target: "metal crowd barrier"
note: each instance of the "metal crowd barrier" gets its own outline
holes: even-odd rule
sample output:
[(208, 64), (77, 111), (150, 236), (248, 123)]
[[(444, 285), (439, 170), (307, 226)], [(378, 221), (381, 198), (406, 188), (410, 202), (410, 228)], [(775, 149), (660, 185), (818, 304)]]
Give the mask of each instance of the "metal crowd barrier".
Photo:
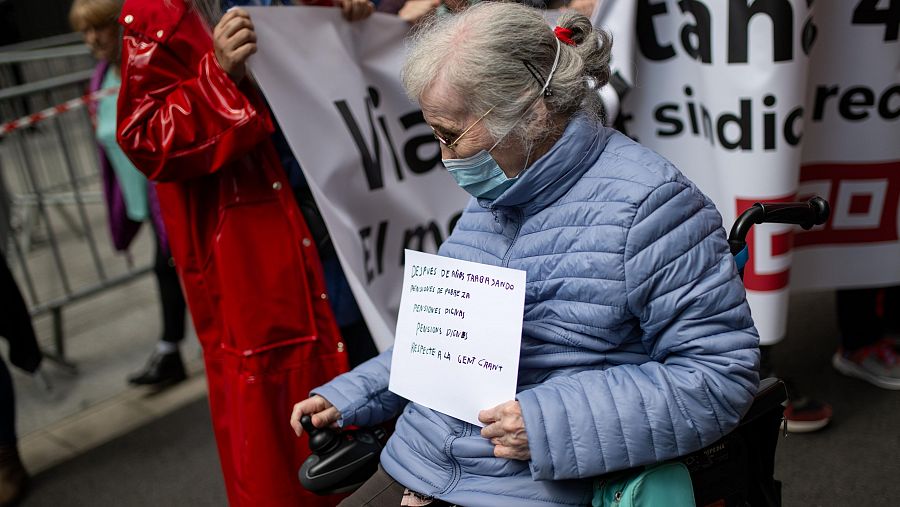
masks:
[[(67, 359), (64, 335), (63, 311), (68, 305), (131, 281), (151, 270), (150, 262), (135, 267), (129, 256), (124, 261), (113, 252), (108, 235), (93, 128), (85, 107), (75, 107), (44, 118), (39, 112), (81, 97), (86, 92), (94, 62), (78, 36), (67, 35), (13, 46), (0, 47), (0, 125), (7, 124), (5, 130), (0, 127), (0, 246), (23, 291), (32, 316), (51, 315), (53, 322), (53, 350), (46, 352), (47, 357), (74, 371), (74, 365)], [(22, 127), (8, 122), (27, 117)]]

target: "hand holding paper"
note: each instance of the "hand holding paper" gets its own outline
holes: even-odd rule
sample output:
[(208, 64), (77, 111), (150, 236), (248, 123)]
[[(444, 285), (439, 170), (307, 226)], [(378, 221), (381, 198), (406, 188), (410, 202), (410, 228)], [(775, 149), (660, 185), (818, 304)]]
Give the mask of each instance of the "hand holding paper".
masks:
[(484, 410), (479, 413), (479, 420), (486, 425), (481, 432), (482, 437), (491, 439), (491, 443), (495, 445), (494, 452), (495, 457), (522, 460), (529, 460), (531, 456), (520, 405), (517, 401), (511, 400), (488, 410)]

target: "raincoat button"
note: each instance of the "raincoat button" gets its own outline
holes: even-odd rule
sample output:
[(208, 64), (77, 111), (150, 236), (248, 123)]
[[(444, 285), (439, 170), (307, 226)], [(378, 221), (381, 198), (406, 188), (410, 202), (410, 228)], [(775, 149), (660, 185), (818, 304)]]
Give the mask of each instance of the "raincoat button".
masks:
[(160, 30), (156, 32), (157, 39), (158, 38), (162, 38), (164, 34), (164, 31), (162, 30)]
[(326, 293), (322, 293), (320, 296), (323, 300), (327, 299), (327, 295)]
[(337, 351), (339, 352), (343, 352), (344, 350), (344, 346), (343, 342), (338, 342), (337, 345)]
[(302, 243), (303, 246), (305, 247), (309, 247), (312, 243), (310, 239), (308, 238), (303, 238)]
[(282, 187), (282, 183), (278, 181), (277, 181), (272, 184), (272, 188), (277, 191), (281, 189)]
[(127, 15), (124, 17), (124, 21), (127, 25), (128, 24), (132, 23), (134, 18), (133, 17), (132, 15)]

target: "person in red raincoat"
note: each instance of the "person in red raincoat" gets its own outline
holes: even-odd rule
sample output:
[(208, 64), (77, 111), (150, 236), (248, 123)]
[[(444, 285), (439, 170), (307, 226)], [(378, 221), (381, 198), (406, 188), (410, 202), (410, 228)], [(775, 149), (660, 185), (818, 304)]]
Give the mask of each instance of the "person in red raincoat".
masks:
[(213, 31), (186, 0), (126, 0), (119, 21), (124, 26), (117, 134), (119, 144), (138, 169), (155, 181), (170, 242), (205, 359), (212, 419), (230, 505), (234, 507), (302, 506), (333, 505), (337, 499), (317, 497), (303, 490), (295, 474), (309, 452), (306, 439), (297, 439), (288, 425), (292, 403), (348, 368), (347, 356), (331, 311), (318, 255), (270, 138), (274, 126), (265, 102), (249, 80), (231, 77), (218, 62), (211, 37)]

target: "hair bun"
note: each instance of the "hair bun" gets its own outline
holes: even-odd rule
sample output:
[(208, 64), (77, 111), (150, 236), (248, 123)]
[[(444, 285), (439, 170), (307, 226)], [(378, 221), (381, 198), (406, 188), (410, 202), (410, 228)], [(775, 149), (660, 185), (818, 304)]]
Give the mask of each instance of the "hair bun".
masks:
[(570, 11), (562, 14), (557, 22), (560, 28), (574, 44), (576, 52), (583, 62), (583, 75), (594, 80), (598, 88), (608, 83), (610, 73), (609, 66), (612, 41), (610, 35), (603, 30), (595, 30), (590, 20), (583, 15)]
[(573, 41), (576, 46), (580, 45), (585, 42), (589, 34), (593, 32), (593, 27), (589, 19), (582, 15), (575, 13), (566, 13), (561, 16), (559, 20), (559, 27), (566, 31), (570, 34), (569, 38)]

